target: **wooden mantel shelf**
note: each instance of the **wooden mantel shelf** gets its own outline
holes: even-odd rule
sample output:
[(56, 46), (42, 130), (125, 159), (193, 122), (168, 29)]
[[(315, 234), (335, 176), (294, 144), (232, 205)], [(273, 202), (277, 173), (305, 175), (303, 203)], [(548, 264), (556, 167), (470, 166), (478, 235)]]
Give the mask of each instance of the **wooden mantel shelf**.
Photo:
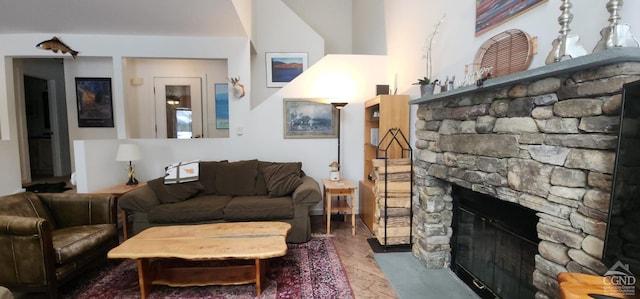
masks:
[[(490, 89), (495, 89), (523, 82), (528, 82), (543, 78), (561, 74), (572, 73), (578, 71), (616, 63), (627, 62), (640, 62), (640, 48), (615, 48), (604, 51), (575, 58), (532, 69), (518, 73), (508, 75), (493, 79), (486, 80), (481, 88), (485, 90)], [(437, 100), (444, 100), (449, 98), (458, 97), (476, 92), (480, 89), (474, 85), (471, 85), (434, 95), (426, 95), (420, 98), (411, 100), (409, 104), (420, 104)]]

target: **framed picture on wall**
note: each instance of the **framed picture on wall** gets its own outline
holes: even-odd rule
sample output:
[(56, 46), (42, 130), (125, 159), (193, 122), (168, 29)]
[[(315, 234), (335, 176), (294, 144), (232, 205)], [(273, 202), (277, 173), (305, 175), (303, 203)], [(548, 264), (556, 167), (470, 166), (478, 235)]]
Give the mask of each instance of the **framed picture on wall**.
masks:
[(111, 78), (75, 78), (78, 118), (78, 123), (79, 127), (114, 127), (112, 99)]
[(214, 83), (215, 95), (215, 105), (216, 125), (216, 129), (229, 129), (229, 88), (227, 83)]
[(476, 14), (475, 35), (478, 36), (516, 17), (541, 4), (548, 0), (476, 0)]
[(330, 103), (329, 99), (319, 99), (302, 98), (298, 99), (284, 99), (283, 119), (284, 127), (284, 138), (337, 138), (337, 126), (338, 116), (337, 111)]
[(292, 80), (306, 70), (308, 65), (308, 57), (307, 53), (266, 53), (266, 63), (267, 87), (281, 87)]

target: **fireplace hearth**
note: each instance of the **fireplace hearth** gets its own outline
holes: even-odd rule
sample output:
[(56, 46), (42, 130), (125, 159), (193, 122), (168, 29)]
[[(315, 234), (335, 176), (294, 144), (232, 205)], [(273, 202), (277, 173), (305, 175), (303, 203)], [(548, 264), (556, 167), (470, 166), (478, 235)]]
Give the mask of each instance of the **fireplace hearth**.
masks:
[[(410, 103), (418, 105), (415, 138), (414, 186), (413, 253), (426, 268), (477, 268), (480, 273), (469, 275), (498, 294), (507, 285), (522, 284), (520, 296), (500, 295), (504, 298), (558, 298), (557, 273), (569, 271), (601, 275), (608, 270), (601, 259), (606, 232), (618, 131), (622, 84), (640, 80), (640, 48), (613, 49), (486, 81), (482, 88), (466, 87), (436, 95), (427, 95)], [(512, 238), (513, 227), (503, 231), (502, 222), (480, 215), (505, 208), (492, 208), (465, 214), (454, 212), (454, 190), (459, 187), (487, 195), (499, 201), (534, 211), (535, 235), (539, 242), (524, 236), (531, 232)], [(484, 281), (482, 272), (492, 267), (493, 272), (514, 271), (517, 258), (500, 260), (507, 254), (494, 254), (494, 261), (483, 257), (476, 266), (475, 254), (502, 250), (501, 244), (520, 242), (522, 246), (519, 272), (524, 273), (517, 279), (506, 274), (498, 281)], [(504, 233), (495, 249), (491, 249), (499, 233)], [(477, 241), (485, 235), (495, 236), (486, 241)], [(454, 224), (457, 217), (461, 223)]]

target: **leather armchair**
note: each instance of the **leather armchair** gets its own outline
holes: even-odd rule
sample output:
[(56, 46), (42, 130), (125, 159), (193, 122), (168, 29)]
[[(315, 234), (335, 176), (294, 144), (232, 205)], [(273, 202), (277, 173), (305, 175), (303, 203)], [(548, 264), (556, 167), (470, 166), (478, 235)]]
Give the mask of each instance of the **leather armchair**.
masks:
[(53, 194), (22, 192), (0, 197), (0, 284), (13, 291), (30, 292), (46, 292), (50, 298), (58, 298), (58, 288), (78, 274), (106, 260), (106, 253), (118, 244), (116, 204), (114, 196), (107, 194), (73, 194), (57, 193)]

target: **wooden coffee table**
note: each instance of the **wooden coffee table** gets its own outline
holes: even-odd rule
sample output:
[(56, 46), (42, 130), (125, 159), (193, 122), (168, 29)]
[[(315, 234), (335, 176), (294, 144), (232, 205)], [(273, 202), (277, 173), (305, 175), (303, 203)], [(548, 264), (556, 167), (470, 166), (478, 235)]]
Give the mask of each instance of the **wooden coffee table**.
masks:
[[(290, 224), (282, 222), (234, 222), (211, 224), (165, 226), (149, 228), (123, 242), (108, 253), (108, 258), (123, 258), (136, 259), (141, 293), (141, 298), (146, 298), (154, 284), (174, 286), (233, 285), (255, 283), (258, 295), (260, 295), (268, 264), (268, 259), (283, 256), (287, 253), (286, 237), (291, 228)], [(198, 265), (173, 267), (167, 262), (175, 258), (192, 261), (225, 260), (245, 260), (254, 262), (244, 265), (217, 266), (215, 267)]]

